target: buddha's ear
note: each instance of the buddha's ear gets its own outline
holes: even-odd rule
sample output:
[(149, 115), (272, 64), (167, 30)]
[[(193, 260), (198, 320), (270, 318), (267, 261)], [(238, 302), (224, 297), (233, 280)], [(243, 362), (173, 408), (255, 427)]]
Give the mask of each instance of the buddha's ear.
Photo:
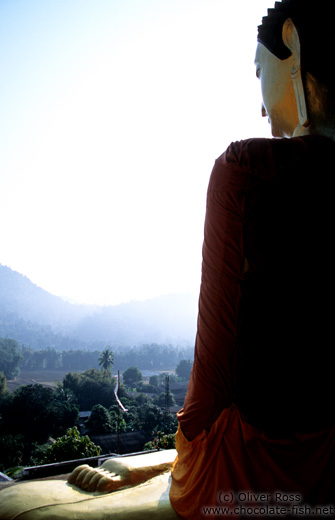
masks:
[(289, 18), (284, 21), (282, 32), (282, 38), (284, 43), (290, 50), (292, 54), (288, 59), (290, 59), (292, 64), (291, 69), (291, 76), (295, 94), (300, 125), (305, 127), (309, 125), (304, 89), (301, 74), (301, 51), (299, 34), (292, 20)]
[(301, 52), (299, 35), (295, 26), (292, 20), (289, 18), (284, 21), (282, 32), (282, 38), (285, 45), (291, 52), (294, 58), (297, 62), (296, 66), (299, 67), (300, 65), (300, 56)]

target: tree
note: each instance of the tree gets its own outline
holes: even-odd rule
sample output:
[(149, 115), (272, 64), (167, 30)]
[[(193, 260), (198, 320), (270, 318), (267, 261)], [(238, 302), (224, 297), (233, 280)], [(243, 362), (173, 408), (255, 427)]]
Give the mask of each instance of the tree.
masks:
[(162, 408), (169, 406), (167, 407), (173, 406), (176, 404), (174, 396), (172, 392), (170, 391), (166, 392), (161, 392), (157, 398), (157, 405)]
[(22, 435), (15, 435), (7, 434), (0, 437), (0, 470), (3, 471), (7, 468), (21, 464), (24, 450), (24, 439)]
[[(70, 391), (76, 396), (78, 396), (80, 389), (81, 379), (81, 375), (77, 372), (72, 373), (71, 371), (64, 376), (62, 385), (64, 390), (64, 392), (69, 391)], [(56, 390), (59, 392), (59, 389)]]
[(175, 438), (176, 434), (174, 433), (169, 433), (167, 434), (163, 432), (159, 431), (157, 431), (157, 436), (151, 441), (147, 442), (144, 446), (144, 450), (161, 449), (174, 449), (175, 447)]
[(63, 387), (73, 392), (78, 401), (80, 410), (91, 410), (95, 404), (100, 404), (106, 407), (112, 406), (110, 405), (115, 402), (114, 388), (115, 386), (115, 379), (110, 377), (110, 375), (104, 370), (90, 369), (80, 374), (76, 373), (70, 373), (65, 376), (63, 380)]
[(0, 371), (2, 371), (7, 379), (12, 379), (16, 377), (20, 373), (19, 364), (22, 358), (22, 355), (20, 351), (19, 344), (15, 340), (7, 338), (0, 338)]
[(58, 438), (56, 440), (46, 451), (42, 460), (41, 463), (52, 463), (85, 458), (100, 455), (101, 448), (93, 443), (87, 435), (83, 436), (80, 436), (78, 429), (74, 427), (69, 429), (68, 428), (66, 435)]
[(123, 374), (123, 379), (126, 385), (130, 385), (133, 383), (138, 382), (143, 380), (143, 377), (141, 372), (138, 368), (133, 366), (134, 367), (129, 367)]
[(114, 356), (112, 351), (108, 348), (106, 348), (106, 349), (102, 351), (99, 357), (99, 366), (102, 366), (102, 368), (106, 373), (110, 374), (110, 372), (111, 368), (114, 363)]
[(7, 381), (6, 377), (3, 372), (0, 372), (0, 399), (7, 391)]
[(110, 414), (108, 410), (103, 406), (98, 404), (93, 406), (91, 414), (85, 424), (90, 434), (101, 434), (110, 433), (112, 430), (112, 426)]
[(6, 423), (10, 426), (10, 432), (16, 434), (22, 433), (27, 441), (34, 442), (32, 441), (45, 442), (51, 433), (52, 427), (52, 423), (49, 411), (49, 406), (53, 397), (53, 392), (50, 388), (46, 388), (41, 385), (33, 385), (21, 386), (14, 394), (12, 404), (8, 410), (9, 415), (6, 419)]
[(158, 387), (159, 383), (159, 377), (156, 375), (152, 375), (151, 377), (150, 375), (149, 381), (150, 385), (155, 386), (153, 387)]
[(3, 412), (3, 419), (2, 432), (14, 434), (12, 435), (22, 434), (26, 443), (29, 444), (36, 442), (42, 443), (47, 441), (48, 437), (63, 434), (68, 427), (76, 423), (78, 415), (78, 411), (77, 407), (67, 402), (57, 399), (56, 394), (52, 389), (43, 387), (42, 385), (36, 384), (34, 385), (21, 386), (13, 395), (12, 399), (2, 408)]
[(56, 383), (55, 392), (55, 396), (58, 401), (65, 402), (77, 405), (78, 401), (73, 391), (68, 387), (59, 382)]
[(181, 360), (177, 366), (176, 368), (176, 372), (178, 376), (182, 379), (186, 381), (188, 381), (190, 377), (192, 367), (192, 363), (189, 359), (187, 360)]
[(52, 430), (51, 432), (53, 437), (59, 436), (63, 434), (70, 427), (77, 424), (79, 416), (79, 410), (74, 404), (67, 401), (61, 400), (63, 399), (54, 398), (49, 407), (49, 416), (52, 421)]
[(164, 415), (162, 410), (157, 406), (148, 402), (147, 403), (138, 408), (139, 428), (145, 431), (157, 431), (163, 423), (164, 419)]

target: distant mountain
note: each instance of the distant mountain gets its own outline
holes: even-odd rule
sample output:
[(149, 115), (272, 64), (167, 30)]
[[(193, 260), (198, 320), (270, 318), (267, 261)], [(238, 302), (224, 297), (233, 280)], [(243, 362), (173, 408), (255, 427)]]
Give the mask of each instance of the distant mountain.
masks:
[(7, 336), (34, 348), (45, 348), (52, 347), (60, 349), (75, 348), (95, 348), (107, 345), (118, 347), (125, 345), (130, 346), (146, 343), (160, 343), (176, 345), (193, 345), (195, 336), (197, 309), (197, 299), (194, 295), (180, 294), (165, 295), (142, 302), (136, 301), (114, 306), (96, 306), (72, 304), (37, 287), (26, 277), (0, 264), (0, 337)]
[(40, 324), (50, 326), (56, 330), (63, 331), (68, 329), (68, 327), (76, 323), (89, 314), (92, 314), (99, 307), (95, 306), (72, 304), (60, 298), (51, 294), (32, 283), (27, 277), (0, 264), (0, 311), (7, 314), (12, 313), (17, 314), (20, 318)]
[(194, 296), (186, 294), (171, 294), (154, 298), (143, 302), (135, 301), (120, 305), (103, 307), (93, 314), (84, 318), (80, 322), (73, 330), (73, 334), (82, 340), (89, 341), (100, 341), (114, 345), (133, 345), (151, 342), (163, 344), (186, 345), (194, 342), (196, 327), (197, 301)]

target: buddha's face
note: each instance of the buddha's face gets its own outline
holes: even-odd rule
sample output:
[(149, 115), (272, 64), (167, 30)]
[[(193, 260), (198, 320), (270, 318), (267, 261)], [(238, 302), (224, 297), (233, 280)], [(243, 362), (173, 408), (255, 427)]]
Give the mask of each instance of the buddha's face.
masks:
[(273, 137), (292, 137), (298, 125), (299, 121), (293, 85), (291, 75), (291, 56), (285, 60), (281, 60), (273, 54), (262, 44), (258, 43), (255, 57), (256, 75), (260, 80), (263, 101), (262, 110), (263, 117), (268, 117), (271, 125), (271, 129)]

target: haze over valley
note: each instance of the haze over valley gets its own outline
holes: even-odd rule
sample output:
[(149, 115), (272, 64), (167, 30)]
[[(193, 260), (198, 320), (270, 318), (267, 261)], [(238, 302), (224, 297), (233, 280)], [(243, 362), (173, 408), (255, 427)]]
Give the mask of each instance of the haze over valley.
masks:
[(146, 343), (156, 343), (177, 346), (192, 346), (195, 339), (197, 311), (197, 297), (190, 294), (171, 294), (158, 297), (145, 301), (135, 301), (113, 306), (83, 305), (70, 303), (45, 291), (31, 282), (28, 278), (0, 264), (0, 337), (9, 337), (33, 349), (52, 348), (64, 350), (68, 349), (85, 348), (89, 349), (102, 348), (108, 345), (114, 348), (134, 346)]

